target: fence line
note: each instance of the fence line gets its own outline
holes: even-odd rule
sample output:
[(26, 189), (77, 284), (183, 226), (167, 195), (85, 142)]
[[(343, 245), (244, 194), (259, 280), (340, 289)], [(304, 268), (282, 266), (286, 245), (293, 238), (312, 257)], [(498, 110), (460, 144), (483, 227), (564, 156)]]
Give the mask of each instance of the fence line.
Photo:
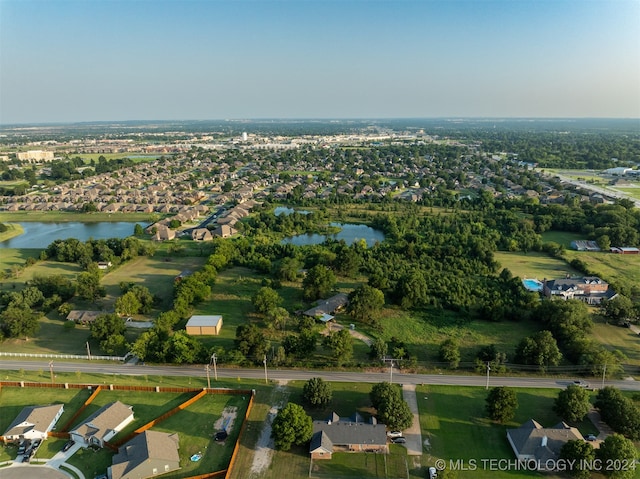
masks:
[(70, 359), (93, 360), (104, 360), (119, 361), (123, 362), (125, 359), (125, 357), (115, 356), (105, 356), (91, 355), (91, 358), (87, 355), (54, 354), (40, 353), (26, 353), (4, 352), (0, 352), (0, 356), (19, 357), (39, 358), (52, 359)]
[(232, 471), (236, 461), (239, 450), (242, 437), (245, 432), (250, 413), (252, 408), (255, 396), (255, 390), (250, 390), (250, 398), (241, 427), (237, 438), (227, 470), (225, 477), (227, 479), (231, 477)]
[(74, 422), (86, 408), (97, 396), (102, 389), (100, 385), (95, 388), (95, 390), (79, 409), (73, 416), (64, 426), (61, 431), (68, 432), (69, 428), (72, 426)]

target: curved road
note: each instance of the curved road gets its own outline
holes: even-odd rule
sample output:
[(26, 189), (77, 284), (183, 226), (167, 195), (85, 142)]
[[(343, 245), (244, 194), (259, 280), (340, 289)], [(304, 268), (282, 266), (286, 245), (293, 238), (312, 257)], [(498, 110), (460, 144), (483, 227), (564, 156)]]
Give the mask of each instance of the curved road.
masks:
[[(83, 361), (74, 362), (54, 362), (54, 372), (77, 372), (139, 376), (144, 375), (206, 377), (204, 366), (174, 366), (111, 364)], [(279, 381), (306, 380), (312, 377), (320, 377), (327, 381), (340, 382), (364, 382), (373, 383), (391, 380), (388, 372), (351, 372), (304, 370), (268, 369), (267, 374), (269, 380)], [(442, 385), (486, 386), (486, 376), (443, 375), (404, 373), (394, 370), (393, 383), (422, 385), (423, 384)], [(565, 388), (575, 378), (490, 377), (489, 387), (499, 386), (545, 388)], [(239, 377), (249, 379), (264, 380), (265, 376), (264, 369), (243, 369), (217, 368), (218, 378), (235, 379)], [(0, 370), (45, 370), (49, 368), (49, 361), (0, 360)], [(640, 381), (626, 380), (606, 380), (605, 385), (614, 386), (622, 390), (640, 391)], [(602, 380), (592, 380), (591, 387), (598, 387), (602, 385)], [(213, 386), (215, 381), (211, 377)]]

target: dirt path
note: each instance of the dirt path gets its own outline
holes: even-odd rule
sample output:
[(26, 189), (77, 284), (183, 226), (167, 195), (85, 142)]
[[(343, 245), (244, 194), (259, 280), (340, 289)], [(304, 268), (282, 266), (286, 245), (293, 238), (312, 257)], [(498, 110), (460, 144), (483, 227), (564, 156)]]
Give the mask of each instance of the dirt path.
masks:
[(413, 414), (413, 422), (411, 427), (403, 431), (403, 434), (406, 439), (406, 444), (407, 454), (411, 456), (417, 456), (422, 455), (422, 438), (420, 426), (419, 413), (415, 388), (415, 385), (403, 384), (403, 397)]
[(256, 447), (250, 472), (250, 477), (253, 478), (259, 477), (269, 466), (275, 450), (273, 440), (271, 437), (271, 424), (280, 409), (286, 405), (289, 394), (286, 388), (286, 382), (279, 384), (273, 391), (271, 395), (270, 402), (272, 406), (269, 412), (255, 447)]
[[(348, 329), (349, 334), (355, 339), (359, 340), (363, 342), (370, 347), (373, 342), (372, 339), (364, 334), (356, 330)], [(337, 323), (332, 323), (330, 326), (331, 329), (325, 329), (320, 333), (327, 336), (330, 331), (338, 331), (346, 328), (342, 325)]]

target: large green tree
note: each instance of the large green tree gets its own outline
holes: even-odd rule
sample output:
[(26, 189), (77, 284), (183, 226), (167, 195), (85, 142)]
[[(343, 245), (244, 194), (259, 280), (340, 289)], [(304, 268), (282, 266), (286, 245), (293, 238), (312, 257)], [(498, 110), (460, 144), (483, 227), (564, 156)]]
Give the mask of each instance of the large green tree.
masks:
[(531, 336), (524, 338), (518, 345), (516, 352), (516, 361), (525, 364), (534, 365), (538, 366), (540, 370), (544, 372), (550, 366), (558, 365), (562, 357), (556, 341), (550, 331), (540, 331)]
[(332, 389), (330, 384), (326, 382), (321, 378), (317, 377), (312, 377), (303, 385), (303, 400), (312, 407), (323, 407), (330, 403), (332, 399)]
[(321, 264), (319, 264), (309, 269), (303, 281), (303, 294), (305, 299), (310, 301), (319, 299), (328, 296), (336, 281), (335, 275), (331, 269)]
[(569, 474), (574, 477), (580, 479), (589, 479), (591, 476), (591, 471), (588, 466), (594, 463), (595, 455), (595, 451), (591, 444), (583, 440), (570, 440), (562, 446), (559, 456), (560, 459), (567, 461), (567, 463), (573, 465), (568, 471)]
[(331, 350), (332, 356), (338, 365), (341, 365), (349, 362), (353, 355), (353, 339), (348, 330), (343, 329), (332, 333), (324, 337), (323, 344), (326, 347)]
[(496, 387), (491, 389), (486, 399), (486, 409), (489, 416), (492, 420), (503, 423), (512, 419), (515, 415), (518, 405), (517, 396), (514, 390), (504, 387)]
[(384, 293), (378, 289), (364, 284), (349, 294), (349, 303), (346, 311), (356, 320), (378, 326), (378, 320), (382, 309), (385, 303), (384, 297)]
[(629, 479), (635, 476), (637, 451), (632, 441), (619, 434), (611, 434), (600, 444), (600, 448), (596, 452), (596, 456), (601, 462), (601, 473), (609, 477), (616, 479)]
[(256, 311), (261, 314), (267, 314), (282, 304), (283, 300), (275, 290), (266, 286), (259, 289), (252, 298), (252, 303)]
[(285, 407), (280, 410), (274, 419), (272, 425), (271, 436), (274, 440), (276, 448), (280, 450), (286, 451), (290, 449), (292, 445), (302, 445), (311, 439), (313, 431), (313, 424), (311, 418), (300, 405), (293, 403), (288, 403)]
[(441, 360), (448, 363), (450, 368), (454, 369), (458, 367), (461, 357), (459, 346), (457, 341), (452, 338), (448, 338), (442, 342), (440, 346), (439, 355)]
[(570, 422), (577, 422), (582, 420), (591, 408), (590, 398), (590, 394), (588, 390), (577, 385), (570, 385), (560, 392), (554, 403), (553, 411), (564, 419)]

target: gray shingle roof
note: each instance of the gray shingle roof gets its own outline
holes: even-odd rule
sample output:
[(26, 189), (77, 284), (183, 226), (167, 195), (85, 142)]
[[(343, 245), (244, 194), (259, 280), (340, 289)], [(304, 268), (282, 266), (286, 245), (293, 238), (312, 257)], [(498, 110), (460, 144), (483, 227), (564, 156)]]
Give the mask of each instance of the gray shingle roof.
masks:
[[(132, 439), (119, 449), (117, 454), (113, 456), (111, 470), (111, 479), (121, 479), (131, 477), (149, 477), (153, 475), (162, 474), (179, 468), (179, 456), (178, 449), (179, 439), (177, 433), (171, 434), (154, 431), (145, 431)], [(155, 468), (158, 472), (156, 474), (152, 473)]]
[(507, 434), (514, 448), (514, 453), (519, 456), (521, 455), (532, 456), (539, 460), (556, 459), (563, 445), (570, 440), (583, 440), (582, 436), (576, 428), (571, 427), (563, 422), (557, 424), (551, 428), (544, 428), (537, 422), (531, 419), (518, 428), (507, 430)]
[(62, 403), (48, 406), (29, 406), (22, 409), (22, 410), (7, 429), (3, 436), (15, 436), (20, 435), (32, 430), (43, 432), (48, 432), (48, 428), (63, 407)]
[(382, 424), (375, 424), (364, 422), (357, 412), (353, 418), (340, 418), (335, 412), (326, 420), (313, 422), (313, 434), (310, 449), (312, 453), (318, 446), (330, 452), (333, 450), (333, 446), (364, 445), (387, 445), (386, 426)]

